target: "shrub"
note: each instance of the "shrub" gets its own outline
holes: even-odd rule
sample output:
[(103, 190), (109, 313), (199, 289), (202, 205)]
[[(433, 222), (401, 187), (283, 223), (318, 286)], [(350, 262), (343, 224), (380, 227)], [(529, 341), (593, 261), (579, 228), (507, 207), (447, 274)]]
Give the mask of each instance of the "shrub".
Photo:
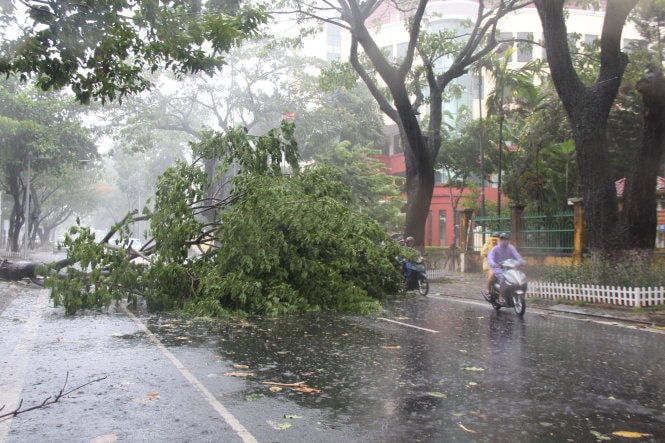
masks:
[(586, 262), (572, 266), (550, 267), (544, 270), (540, 279), (560, 283), (613, 286), (618, 287), (654, 287), (665, 286), (665, 268), (660, 264), (654, 264), (646, 269), (632, 262), (628, 261), (621, 263), (598, 263)]

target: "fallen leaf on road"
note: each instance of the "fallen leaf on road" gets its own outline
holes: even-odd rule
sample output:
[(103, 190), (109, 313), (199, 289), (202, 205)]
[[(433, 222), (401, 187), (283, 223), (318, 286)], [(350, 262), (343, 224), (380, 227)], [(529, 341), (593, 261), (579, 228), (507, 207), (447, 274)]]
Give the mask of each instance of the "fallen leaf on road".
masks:
[(280, 392), (284, 389), (278, 386), (273, 386), (269, 388), (270, 392)]
[(229, 372), (225, 374), (226, 376), (239, 377), (251, 377), (255, 375), (253, 373), (237, 372)]
[(307, 383), (306, 382), (286, 383), (264, 381), (263, 384), (275, 386), (290, 387), (296, 387), (303, 386)]
[(271, 420), (267, 420), (268, 424), (276, 430), (285, 430), (291, 427), (292, 425), (291, 423), (287, 422), (278, 423)]
[(323, 392), (322, 390), (314, 388), (311, 388), (303, 385), (295, 389), (298, 390), (296, 391), (307, 393), (319, 393)]
[(93, 438), (89, 443), (109, 443), (114, 442), (118, 440), (117, 434), (113, 433), (112, 433)]
[(441, 398), (445, 398), (447, 397), (446, 394), (439, 392), (427, 392), (427, 395), (434, 397)]
[(477, 431), (467, 428), (462, 424), (460, 423), (458, 423), (459, 427), (466, 432), (475, 434)]
[(392, 350), (401, 349), (401, 346), (397, 345), (393, 346), (382, 346), (383, 349), (388, 349)]
[(591, 430), (593, 431), (590, 431), (595, 438), (599, 441), (607, 441), (611, 440), (611, 437), (604, 435), (597, 431)]
[(145, 397), (132, 400), (134, 401), (134, 402), (142, 404), (146, 404), (149, 402), (160, 398), (160, 394), (158, 393), (150, 393), (145, 396)]
[(232, 366), (236, 369), (241, 370), (245, 370), (249, 369), (249, 365), (235, 364)]
[(652, 434), (636, 432), (628, 431), (616, 431), (611, 434), (618, 436), (626, 438), (639, 438), (648, 437), (652, 436)]

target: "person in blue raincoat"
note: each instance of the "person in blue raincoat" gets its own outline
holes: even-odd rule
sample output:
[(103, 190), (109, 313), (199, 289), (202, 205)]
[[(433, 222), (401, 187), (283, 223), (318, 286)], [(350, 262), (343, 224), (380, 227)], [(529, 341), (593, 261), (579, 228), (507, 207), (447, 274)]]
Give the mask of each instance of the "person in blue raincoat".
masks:
[(508, 234), (504, 232), (499, 235), (499, 243), (490, 252), (487, 257), (487, 261), (491, 269), (495, 279), (499, 281), (500, 286), (499, 303), (504, 304), (505, 300), (504, 294), (505, 292), (503, 269), (500, 264), (507, 259), (513, 259), (517, 260), (521, 263), (525, 263), (525, 261), (514, 246), (510, 243)]

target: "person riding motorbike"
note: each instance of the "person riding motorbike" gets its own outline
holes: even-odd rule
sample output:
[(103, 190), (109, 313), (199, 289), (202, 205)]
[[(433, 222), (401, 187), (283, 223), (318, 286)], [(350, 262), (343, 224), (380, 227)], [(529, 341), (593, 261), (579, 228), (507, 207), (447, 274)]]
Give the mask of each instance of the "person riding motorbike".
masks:
[[(420, 252), (414, 247), (415, 241), (414, 237), (408, 236), (405, 240), (405, 246), (413, 251), (417, 261), (421, 258)], [(413, 268), (414, 263), (406, 257), (404, 260), (404, 274), (407, 279), (410, 278)]]
[(523, 264), (525, 261), (514, 246), (509, 241), (509, 234), (504, 232), (499, 235), (499, 244), (492, 249), (487, 256), (487, 260), (493, 274), (494, 278), (489, 285), (490, 289), (494, 281), (498, 280), (500, 289), (499, 294), (499, 304), (505, 304), (505, 288), (503, 270), (501, 263), (506, 260), (511, 258), (516, 260)]

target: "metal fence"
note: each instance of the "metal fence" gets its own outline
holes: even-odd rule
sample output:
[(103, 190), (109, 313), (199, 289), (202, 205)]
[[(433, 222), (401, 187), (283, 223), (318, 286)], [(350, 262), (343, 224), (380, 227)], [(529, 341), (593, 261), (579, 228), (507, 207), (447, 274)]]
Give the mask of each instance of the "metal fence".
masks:
[(572, 252), (574, 247), (574, 216), (572, 212), (568, 212), (549, 215), (534, 215), (524, 214), (522, 217), (522, 231), (519, 233), (520, 237), (520, 248), (524, 250), (543, 251)]
[[(523, 214), (521, 222), (522, 228), (521, 232), (513, 233), (519, 237), (520, 250), (538, 252), (558, 252), (571, 253), (574, 248), (574, 212), (566, 212), (547, 215), (535, 214)], [(510, 217), (476, 217), (471, 220), (474, 238), (473, 243), (473, 251), (480, 251), (486, 238), (494, 231), (505, 232), (510, 231)]]
[(510, 216), (504, 216), (500, 217), (492, 216), (485, 216), (481, 217), (476, 217), (471, 219), (471, 225), (473, 232), (473, 251), (480, 251), (487, 238), (494, 232), (510, 232)]

